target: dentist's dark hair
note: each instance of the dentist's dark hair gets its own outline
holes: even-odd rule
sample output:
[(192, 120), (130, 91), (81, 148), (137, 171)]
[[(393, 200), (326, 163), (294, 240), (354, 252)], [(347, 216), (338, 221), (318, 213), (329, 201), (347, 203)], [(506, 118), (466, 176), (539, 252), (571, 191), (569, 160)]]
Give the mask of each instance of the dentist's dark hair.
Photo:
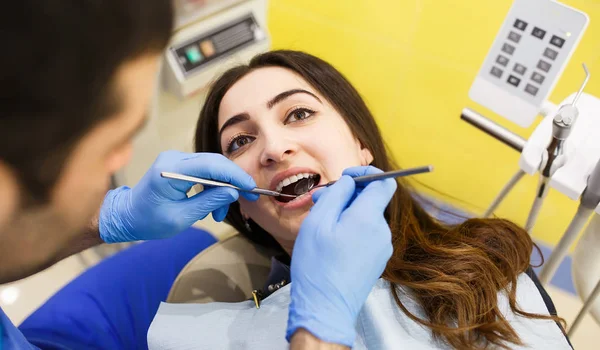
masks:
[[(414, 198), (409, 186), (403, 181), (399, 181), (399, 186), (385, 213), (392, 232), (394, 252), (382, 277), (391, 282), (393, 295), (400, 309), (415, 321), (429, 328), (435, 337), (458, 349), (484, 348), (493, 344), (505, 348), (522, 343), (517, 333), (503, 315), (498, 304), (498, 294), (506, 291), (511, 310), (519, 315), (531, 318), (559, 320), (556, 316), (530, 314), (520, 309), (516, 302), (517, 280), (520, 274), (530, 269), (530, 255), (534, 246), (531, 238), (525, 230), (511, 222), (499, 219), (471, 219), (454, 226), (442, 224), (430, 216)], [(358, 92), (345, 77), (327, 62), (308, 54), (295, 51), (272, 51), (254, 57), (249, 64), (236, 67), (226, 72), (212, 85), (200, 114), (196, 131), (195, 148), (197, 152), (221, 152), (218, 125), (219, 106), (226, 92), (238, 81), (252, 71), (266, 67), (282, 67), (299, 75), (318, 91), (343, 117), (355, 136), (375, 157), (372, 165), (385, 171), (398, 169), (388, 153), (374, 118)], [(264, 230), (253, 221), (249, 222), (251, 230), (247, 230), (237, 202), (231, 205), (226, 221), (248, 238), (258, 244), (283, 251), (276, 241)], [(425, 317), (421, 318), (411, 313), (401, 301), (399, 286), (410, 288), (416, 300), (424, 310)]]
[(6, 164), (15, 175), (27, 199), (37, 203), (45, 201), (59, 178), (65, 163), (78, 141), (98, 124), (118, 114), (122, 107), (121, 92), (115, 82), (116, 71), (123, 65), (144, 55), (161, 53), (170, 38), (173, 24), (172, 0), (64, 0), (54, 1), (21, 0), (3, 2), (0, 12), (0, 40), (4, 50), (0, 58), (0, 165)]

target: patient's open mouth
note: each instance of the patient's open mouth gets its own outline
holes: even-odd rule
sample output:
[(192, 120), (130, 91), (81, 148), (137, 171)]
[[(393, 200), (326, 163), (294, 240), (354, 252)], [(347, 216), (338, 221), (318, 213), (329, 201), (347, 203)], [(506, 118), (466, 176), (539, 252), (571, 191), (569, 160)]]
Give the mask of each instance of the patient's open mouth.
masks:
[[(319, 183), (320, 179), (320, 175), (318, 174), (303, 173), (299, 174), (293, 175), (285, 179), (279, 183), (276, 190), (283, 194), (295, 195), (300, 196), (308, 192), (315, 186)], [(276, 200), (283, 203), (288, 203), (296, 198), (278, 196)]]

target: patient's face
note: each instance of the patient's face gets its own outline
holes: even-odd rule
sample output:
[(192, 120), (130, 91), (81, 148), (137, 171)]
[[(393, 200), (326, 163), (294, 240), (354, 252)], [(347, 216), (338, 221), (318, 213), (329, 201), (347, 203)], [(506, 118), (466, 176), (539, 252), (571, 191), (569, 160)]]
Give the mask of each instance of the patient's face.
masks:
[[(269, 67), (255, 70), (234, 84), (224, 97), (220, 105), (218, 119), (221, 132), (220, 140), (223, 153), (253, 177), (259, 187), (290, 193), (306, 187), (308, 180), (321, 184), (338, 179), (347, 167), (367, 165), (373, 160), (370, 152), (362, 148), (359, 141), (354, 137), (344, 119), (329, 103), (326, 99), (297, 74), (284, 68)], [(290, 253), (302, 222), (313, 204), (311, 196), (313, 190), (291, 201), (285, 201), (281, 198), (262, 196), (255, 202), (249, 202), (240, 197), (240, 207), (244, 216), (251, 219), (271, 234)]]

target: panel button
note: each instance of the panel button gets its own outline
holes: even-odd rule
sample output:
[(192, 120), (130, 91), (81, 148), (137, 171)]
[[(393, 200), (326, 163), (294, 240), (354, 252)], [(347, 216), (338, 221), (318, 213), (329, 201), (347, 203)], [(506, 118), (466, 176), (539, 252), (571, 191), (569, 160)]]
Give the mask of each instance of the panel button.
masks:
[(550, 43), (558, 47), (558, 48), (562, 48), (565, 42), (565, 40), (555, 35), (553, 35), (550, 41)]
[(558, 52), (550, 48), (546, 48), (543, 55), (548, 58), (552, 60), (555, 60), (558, 54)]
[(545, 72), (549, 72), (550, 68), (551, 68), (551, 64), (540, 59), (536, 67)]
[(186, 56), (190, 63), (194, 64), (201, 61), (203, 57), (199, 50), (197, 46), (194, 45), (194, 46), (187, 47), (185, 52)]
[(528, 24), (525, 22), (519, 19), (516, 19), (513, 26), (518, 29), (524, 31), (527, 27)]
[(532, 35), (540, 39), (542, 39), (545, 37), (546, 31), (540, 28), (536, 27), (535, 26), (532, 32)]
[(505, 43), (504, 45), (503, 43), (502, 51), (511, 55), (514, 53), (515, 49), (515, 47), (509, 44)]
[(496, 78), (501, 78), (503, 71), (500, 69), (496, 67), (493, 67), (490, 73), (492, 75), (498, 77)]
[(520, 43), (519, 42), (521, 38), (521, 35), (515, 32), (511, 31), (509, 34), (508, 39), (516, 43)]
[(212, 41), (208, 39), (206, 40), (205, 40), (200, 43), (200, 47), (202, 51), (206, 57), (210, 57), (214, 55), (216, 51)]
[(511, 74), (507, 80), (508, 83), (517, 87), (519, 86), (521, 80), (518, 78), (512, 75)]
[(509, 61), (509, 59), (504, 56), (500, 55), (499, 55), (496, 60), (497, 63), (505, 67), (506, 67)]
[(539, 90), (540, 89), (530, 84), (527, 84), (525, 88), (525, 91), (534, 96), (538, 93)]
[(518, 63), (517, 62), (514, 66), (513, 70), (519, 74), (524, 75), (527, 69), (526, 67)]
[(542, 75), (536, 72), (533, 72), (531, 79), (535, 82), (539, 84), (543, 84), (545, 77)]

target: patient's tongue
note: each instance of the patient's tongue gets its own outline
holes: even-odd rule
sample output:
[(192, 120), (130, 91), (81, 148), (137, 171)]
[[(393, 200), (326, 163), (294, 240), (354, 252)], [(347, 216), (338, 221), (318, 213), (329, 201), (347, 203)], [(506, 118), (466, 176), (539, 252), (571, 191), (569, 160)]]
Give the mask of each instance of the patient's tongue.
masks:
[(313, 188), (315, 183), (315, 179), (312, 177), (308, 178), (304, 178), (295, 183), (294, 190), (294, 194), (297, 195), (301, 195), (309, 191)]
[[(298, 196), (307, 192), (314, 187), (315, 179), (311, 178), (307, 179), (308, 178), (303, 178), (296, 182), (289, 185), (283, 187), (281, 191), (282, 194), (294, 195)], [(276, 197), (278, 201), (286, 203), (294, 199), (290, 197), (281, 197)]]

